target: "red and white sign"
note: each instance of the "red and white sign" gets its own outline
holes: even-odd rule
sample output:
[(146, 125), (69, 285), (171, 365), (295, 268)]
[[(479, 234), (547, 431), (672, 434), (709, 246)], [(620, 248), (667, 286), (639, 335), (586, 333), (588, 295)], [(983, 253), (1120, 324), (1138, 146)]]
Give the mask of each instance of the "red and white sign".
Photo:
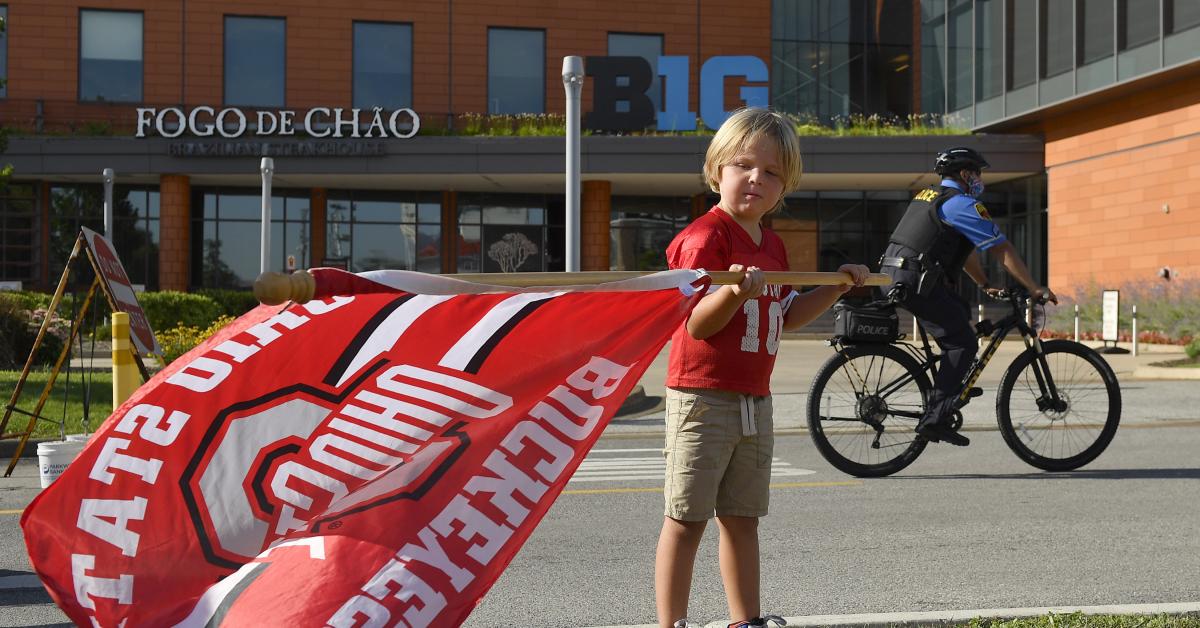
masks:
[(696, 271), (675, 271), (585, 291), (487, 293), (481, 286), (415, 273), (371, 273), (374, 282), (339, 271), (318, 271), (318, 297), (355, 285), (364, 290), (284, 307), (260, 306), (160, 372), (108, 418), (73, 464), (23, 512), (21, 521), (31, 561), (54, 601), (80, 626), (406, 626), (459, 625), (493, 584), (554, 501), (640, 376), (704, 292)]
[(130, 321), (131, 339), (139, 352), (144, 355), (152, 353), (161, 354), (162, 350), (155, 337), (145, 313), (138, 302), (131, 283), (112, 244), (105, 236), (86, 227), (82, 227), (83, 233), (110, 293), (116, 302), (117, 309), (128, 314)]

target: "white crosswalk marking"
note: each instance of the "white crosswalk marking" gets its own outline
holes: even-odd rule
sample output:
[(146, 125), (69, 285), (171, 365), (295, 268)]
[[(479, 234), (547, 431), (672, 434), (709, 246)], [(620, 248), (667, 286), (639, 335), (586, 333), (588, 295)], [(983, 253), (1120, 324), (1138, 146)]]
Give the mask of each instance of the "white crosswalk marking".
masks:
[[(590, 482), (663, 480), (665, 469), (665, 462), (661, 448), (649, 449), (593, 449), (580, 465), (571, 479), (570, 483)], [(772, 479), (816, 474), (814, 470), (795, 467), (780, 458), (772, 458)]]

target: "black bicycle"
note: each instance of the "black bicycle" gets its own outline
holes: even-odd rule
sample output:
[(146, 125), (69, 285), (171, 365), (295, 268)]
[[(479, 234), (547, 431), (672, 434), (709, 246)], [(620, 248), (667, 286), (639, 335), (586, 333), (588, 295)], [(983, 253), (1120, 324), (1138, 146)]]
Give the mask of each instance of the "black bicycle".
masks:
[[(1068, 471), (1083, 466), (1101, 454), (1114, 437), (1121, 415), (1121, 394), (1116, 376), (1105, 360), (1090, 347), (1068, 340), (1041, 340), (1022, 312), (1028, 296), (1023, 290), (1007, 290), (995, 297), (1009, 303), (1012, 313), (993, 323), (985, 319), (975, 326), (979, 336), (991, 338), (970, 368), (957, 398), (951, 428), (962, 428), (961, 407), (983, 391), (973, 386), (1003, 340), (1013, 330), (1019, 331), (1027, 347), (1006, 370), (996, 395), (996, 415), (999, 429), (1009, 448), (1028, 464), (1047, 471)], [(891, 342), (855, 342), (841, 336), (830, 339), (837, 352), (815, 374), (808, 402), (807, 421), (812, 439), (822, 456), (840, 471), (859, 477), (881, 477), (897, 473), (915, 461), (929, 442), (914, 431), (926, 408), (941, 356), (934, 354), (925, 330), (920, 328), (921, 347), (897, 337)], [(871, 304), (875, 310), (895, 314), (892, 300)]]

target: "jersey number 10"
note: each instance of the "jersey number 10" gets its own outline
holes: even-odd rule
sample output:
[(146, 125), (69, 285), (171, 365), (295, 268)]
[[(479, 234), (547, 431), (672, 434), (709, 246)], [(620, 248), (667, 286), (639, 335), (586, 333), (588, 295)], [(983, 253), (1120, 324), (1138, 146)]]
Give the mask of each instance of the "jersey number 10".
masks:
[[(742, 309), (746, 316), (747, 325), (745, 334), (741, 340), (741, 350), (745, 352), (757, 353), (760, 349), (760, 327), (761, 323), (759, 299), (750, 299), (745, 302)], [(770, 301), (768, 316), (768, 326), (765, 339), (765, 350), (770, 355), (775, 355), (778, 351), (784, 318), (782, 306), (779, 301)]]

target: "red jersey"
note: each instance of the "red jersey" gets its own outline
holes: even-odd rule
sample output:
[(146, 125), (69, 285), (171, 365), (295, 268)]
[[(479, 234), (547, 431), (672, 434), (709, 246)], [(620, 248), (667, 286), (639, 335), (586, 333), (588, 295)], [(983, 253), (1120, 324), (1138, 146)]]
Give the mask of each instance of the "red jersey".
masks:
[[(769, 285), (762, 296), (745, 302), (727, 325), (715, 334), (703, 340), (693, 339), (682, 324), (672, 336), (666, 386), (717, 389), (755, 395), (767, 395), (786, 309), (795, 293), (790, 286)], [(667, 248), (667, 261), (671, 269), (703, 269), (713, 271), (726, 271), (731, 264), (754, 265), (766, 271), (788, 271), (787, 253), (782, 239), (772, 231), (762, 228), (761, 244), (755, 244), (748, 233), (719, 207), (713, 207), (708, 213), (694, 221), (676, 236)]]

